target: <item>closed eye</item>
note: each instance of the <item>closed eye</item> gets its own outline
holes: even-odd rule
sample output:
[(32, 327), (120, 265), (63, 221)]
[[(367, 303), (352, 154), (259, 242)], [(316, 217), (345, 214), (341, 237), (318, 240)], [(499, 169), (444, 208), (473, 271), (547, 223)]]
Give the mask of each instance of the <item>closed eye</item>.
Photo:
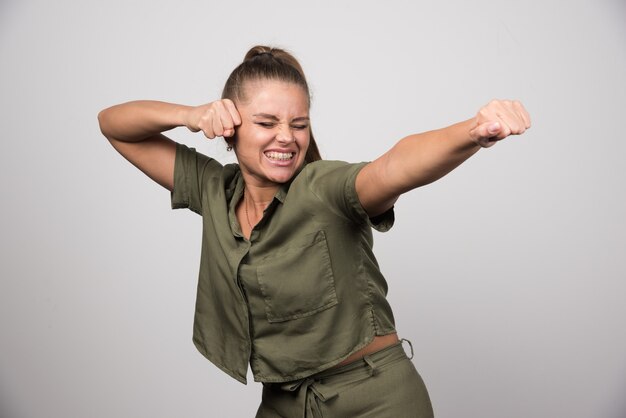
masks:
[[(256, 122), (254, 123), (262, 127), (270, 129), (276, 126), (276, 124), (272, 122)], [(308, 128), (308, 124), (298, 124), (296, 125), (291, 125), (291, 128), (297, 130), (303, 130)]]

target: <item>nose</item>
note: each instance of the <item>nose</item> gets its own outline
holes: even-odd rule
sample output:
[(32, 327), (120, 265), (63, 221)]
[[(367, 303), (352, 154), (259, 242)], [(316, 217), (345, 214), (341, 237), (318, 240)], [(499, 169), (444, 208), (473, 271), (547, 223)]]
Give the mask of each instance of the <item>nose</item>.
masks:
[(289, 126), (281, 125), (277, 133), (276, 138), (278, 142), (284, 144), (288, 144), (292, 142), (295, 142), (295, 137), (290, 127)]

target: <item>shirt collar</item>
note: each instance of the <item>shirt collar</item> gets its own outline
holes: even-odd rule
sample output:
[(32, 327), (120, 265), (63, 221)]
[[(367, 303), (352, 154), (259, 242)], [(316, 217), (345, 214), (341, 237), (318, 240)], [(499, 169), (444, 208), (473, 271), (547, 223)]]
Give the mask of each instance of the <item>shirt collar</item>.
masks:
[[(242, 236), (241, 229), (236, 217), (236, 206), (243, 197), (244, 189), (244, 180), (238, 165), (233, 163), (234, 168), (236, 171), (231, 182), (225, 190), (225, 196), (228, 203), (228, 215), (234, 235), (238, 236)], [(301, 172), (304, 167), (304, 164), (288, 182), (281, 184), (274, 196), (274, 198), (268, 207), (273, 206), (273, 201), (277, 200), (283, 205), (292, 182)]]
[[(243, 196), (243, 192), (244, 184), (243, 177), (237, 164), (237, 171), (231, 183), (225, 191), (227, 201), (229, 202), (229, 210), (234, 210), (239, 201)], [(304, 167), (304, 164), (294, 175), (289, 181), (280, 185), (274, 196), (279, 202), (284, 203), (291, 184), (300, 173)]]

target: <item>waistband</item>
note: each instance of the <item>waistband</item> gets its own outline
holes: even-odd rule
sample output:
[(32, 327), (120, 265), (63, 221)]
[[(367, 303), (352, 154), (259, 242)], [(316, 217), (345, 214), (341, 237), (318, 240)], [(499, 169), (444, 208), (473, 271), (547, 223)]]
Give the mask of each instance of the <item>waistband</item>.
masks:
[[(328, 369), (308, 377), (294, 381), (282, 383), (263, 383), (273, 389), (291, 392), (296, 392), (297, 401), (302, 407), (302, 418), (323, 418), (320, 408), (320, 402), (326, 402), (335, 397), (341, 392), (376, 374), (380, 371), (398, 361), (413, 359), (413, 348), (410, 340), (402, 339), (399, 342), (341, 367)], [(412, 357), (408, 357), (401, 343), (406, 341), (409, 345)]]

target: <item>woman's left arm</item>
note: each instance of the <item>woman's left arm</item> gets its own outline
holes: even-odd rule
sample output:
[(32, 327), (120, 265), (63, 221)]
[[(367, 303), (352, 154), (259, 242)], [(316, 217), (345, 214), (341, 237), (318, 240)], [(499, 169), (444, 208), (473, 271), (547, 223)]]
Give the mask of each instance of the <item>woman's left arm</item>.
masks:
[(444, 176), (474, 154), (482, 147), (488, 147), (509, 136), (523, 134), (530, 126), (530, 116), (520, 101), (494, 100), (480, 109), (474, 118), (453, 125), (445, 128), (405, 137), (387, 152), (361, 170), (356, 179), (356, 190), (361, 204), (370, 217), (379, 215), (390, 209), (401, 194), (413, 189), (430, 183)]

